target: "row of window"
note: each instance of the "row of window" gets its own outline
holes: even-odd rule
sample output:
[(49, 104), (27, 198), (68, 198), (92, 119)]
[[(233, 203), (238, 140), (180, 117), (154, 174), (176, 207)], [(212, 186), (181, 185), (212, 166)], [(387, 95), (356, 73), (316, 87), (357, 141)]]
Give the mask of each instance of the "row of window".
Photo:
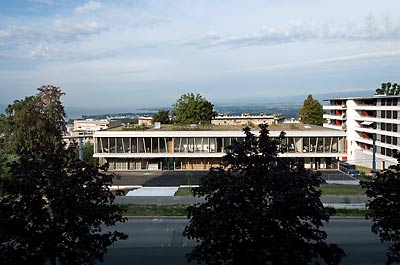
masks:
[(398, 98), (389, 98), (385, 99), (381, 99), (381, 106), (397, 106), (398, 102)]
[(380, 129), (386, 131), (393, 132), (397, 132), (398, 130), (398, 126), (397, 124), (387, 123), (380, 123)]
[(395, 152), (394, 153), (393, 149), (389, 148), (380, 147), (380, 154), (385, 155), (391, 157), (393, 156)]
[(383, 144), (384, 143), (396, 145), (398, 144), (398, 138), (396, 137), (394, 137), (382, 135), (380, 136), (380, 140)]
[[(226, 148), (236, 141), (240, 142), (244, 141), (244, 137), (177, 137), (173, 138), (157, 137), (102, 137), (96, 138), (95, 145), (96, 153), (217, 153), (221, 153), (225, 152)], [(289, 137), (283, 139), (281, 143), (282, 150), (289, 153), (330, 153), (345, 152), (345, 137)]]
[(380, 113), (381, 114), (381, 118), (392, 119), (397, 119), (398, 117), (398, 111), (394, 111), (386, 110), (388, 111), (381, 110)]

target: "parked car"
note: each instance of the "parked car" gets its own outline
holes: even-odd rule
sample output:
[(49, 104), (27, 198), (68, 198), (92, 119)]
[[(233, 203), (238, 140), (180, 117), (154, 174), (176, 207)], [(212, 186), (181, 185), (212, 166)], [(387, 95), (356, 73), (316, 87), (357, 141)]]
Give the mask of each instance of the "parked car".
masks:
[(342, 162), (339, 162), (339, 170), (343, 172), (344, 173), (348, 174), (353, 177), (358, 178), (360, 177), (360, 173), (359, 172), (354, 165), (344, 162), (340, 161)]

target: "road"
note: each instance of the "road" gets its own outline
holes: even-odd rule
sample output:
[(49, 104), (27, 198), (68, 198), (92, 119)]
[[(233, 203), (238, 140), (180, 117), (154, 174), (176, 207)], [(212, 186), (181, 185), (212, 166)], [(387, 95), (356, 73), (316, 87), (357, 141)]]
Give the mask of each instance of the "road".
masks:
[[(160, 264), (167, 265), (174, 265), (187, 264), (185, 257), (185, 253), (189, 252), (195, 242), (189, 241), (181, 236), (183, 229), (187, 223), (187, 219), (129, 219), (127, 223), (117, 225), (118, 230), (126, 233), (130, 236), (128, 240), (115, 243), (109, 250), (105, 258), (104, 264), (127, 264), (150, 265)], [(362, 265), (377, 264), (384, 264), (385, 258), (385, 254), (388, 244), (381, 243), (377, 237), (370, 232), (370, 221), (362, 219), (332, 219), (326, 226), (329, 242), (336, 243), (345, 250), (347, 257), (343, 260), (342, 264), (358, 264)]]

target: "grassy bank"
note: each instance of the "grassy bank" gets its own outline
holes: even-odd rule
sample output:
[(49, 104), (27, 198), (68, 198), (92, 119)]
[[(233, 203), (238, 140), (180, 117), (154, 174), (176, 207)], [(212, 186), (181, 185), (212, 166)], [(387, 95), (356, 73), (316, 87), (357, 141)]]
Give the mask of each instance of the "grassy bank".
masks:
[(362, 186), (358, 185), (350, 185), (330, 184), (322, 184), (320, 188), (322, 192), (322, 195), (351, 195), (358, 196), (365, 195), (365, 190), (360, 187)]
[[(173, 205), (149, 205), (129, 204), (124, 205), (119, 205), (124, 211), (124, 216), (182, 216), (186, 216), (186, 209), (189, 205), (179, 205), (181, 204)], [(334, 216), (341, 217), (365, 217), (367, 211), (358, 209), (337, 209)]]
[(189, 205), (149, 205), (131, 204), (128, 204), (124, 205), (119, 205), (121, 209), (125, 210), (123, 215), (128, 216), (186, 216), (186, 209)]

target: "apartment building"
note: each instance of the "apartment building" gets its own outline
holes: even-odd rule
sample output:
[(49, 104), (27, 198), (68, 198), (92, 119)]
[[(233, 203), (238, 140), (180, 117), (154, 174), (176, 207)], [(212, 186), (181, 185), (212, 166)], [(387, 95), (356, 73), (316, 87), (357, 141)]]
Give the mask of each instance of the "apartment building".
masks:
[(372, 168), (373, 146), (375, 136), (376, 156), (376, 169), (382, 169), (398, 162), (392, 155), (396, 152), (400, 152), (400, 96), (395, 96), (375, 95), (377, 96), (364, 97), (338, 98), (323, 100), (329, 104), (323, 106), (324, 112), (324, 118), (327, 122), (322, 125), (326, 128), (334, 129), (346, 132), (347, 139), (346, 143), (347, 147), (347, 154), (346, 158), (348, 162)]

